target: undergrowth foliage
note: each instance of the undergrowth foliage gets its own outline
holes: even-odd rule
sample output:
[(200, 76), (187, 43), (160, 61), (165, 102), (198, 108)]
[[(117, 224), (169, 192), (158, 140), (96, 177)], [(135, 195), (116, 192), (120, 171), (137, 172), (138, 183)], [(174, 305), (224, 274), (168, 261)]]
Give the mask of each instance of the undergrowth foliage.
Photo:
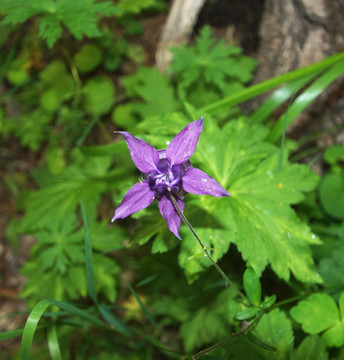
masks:
[[(25, 150), (41, 155), (41, 161), (29, 174), (15, 173), (7, 175), (4, 183), (17, 201), (17, 209), (23, 214), (8, 224), (6, 234), (13, 247), (18, 248), (20, 235), (29, 235), (36, 239), (20, 271), (27, 279), (20, 295), (28, 305), (28, 320), (23, 329), (0, 333), (0, 340), (21, 336), (20, 358), (64, 359), (70, 356), (80, 359), (122, 359), (171, 358), (198, 359), (206, 355), (214, 359), (341, 359), (344, 355), (344, 242), (343, 145), (330, 146), (322, 155), (328, 169), (320, 177), (306, 164), (292, 161), (299, 153), (299, 143), (289, 140), (279, 141), (288, 126), (329, 84), (343, 73), (344, 54), (339, 54), (303, 69), (248, 87), (257, 62), (243, 54), (240, 48), (215, 39), (209, 26), (202, 29), (193, 44), (172, 50), (174, 57), (167, 76), (151, 66), (144, 66), (145, 50), (128, 39), (142, 31), (141, 20), (145, 15), (163, 11), (167, 5), (159, 0), (87, 1), (46, 0), (42, 1), (3, 0), (0, 4), (1, 23), (0, 46), (9, 50), (0, 53), (1, 77), (5, 91), (0, 97), (0, 131), (5, 142), (17, 141)], [(179, 131), (200, 117), (204, 118), (204, 128), (191, 159), (192, 165), (214, 178), (232, 196), (218, 198), (185, 194), (185, 224), (179, 227), (180, 242), (170, 231), (165, 221), (159, 214), (157, 200), (145, 209), (110, 226), (111, 216), (132, 184), (142, 182), (141, 175), (132, 163), (125, 141), (117, 141), (107, 128), (130, 132), (158, 149), (165, 149)], [(245, 116), (237, 105), (274, 88), (271, 97), (253, 114)], [(274, 124), (272, 113), (290, 97), (288, 111)], [(113, 24), (99, 20), (109, 16)], [(51, 51), (46, 53), (45, 42)]]

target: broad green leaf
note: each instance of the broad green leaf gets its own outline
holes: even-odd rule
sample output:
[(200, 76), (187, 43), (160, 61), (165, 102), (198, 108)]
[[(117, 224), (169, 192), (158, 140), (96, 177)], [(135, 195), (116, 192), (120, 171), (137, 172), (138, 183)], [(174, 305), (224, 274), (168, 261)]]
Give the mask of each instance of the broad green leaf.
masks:
[(303, 341), (298, 348), (291, 353), (290, 360), (329, 360), (328, 354), (326, 351), (326, 347), (324, 343), (319, 336), (307, 336)]
[(337, 323), (339, 318), (339, 314), (337, 306), (333, 298), (326, 294), (312, 294), (309, 298), (298, 303), (296, 307), (292, 308), (291, 313), (292, 317), (298, 322), (302, 324), (302, 329), (306, 332), (310, 334), (317, 334), (333, 326)]
[(320, 201), (325, 211), (330, 215), (337, 219), (344, 220), (344, 170), (339, 173), (329, 173), (324, 176), (320, 184), (319, 189), (319, 195)]
[(115, 142), (105, 145), (104, 145), (82, 146), (80, 149), (83, 154), (90, 156), (112, 156), (117, 155), (121, 153), (124, 153), (127, 149), (127, 147), (125, 141), (121, 141), (119, 142)]
[(115, 88), (113, 82), (108, 77), (104, 76), (98, 76), (88, 80), (83, 90), (86, 98), (86, 105), (89, 111), (93, 114), (97, 116), (101, 116), (106, 114), (111, 110), (114, 103), (115, 92)]
[[(200, 162), (200, 167), (212, 176), (229, 191), (232, 197), (221, 202), (216, 199), (207, 200), (203, 198), (198, 202), (202, 205), (206, 204), (205, 211), (210, 208), (207, 202), (216, 202), (215, 209), (211, 212), (225, 229), (236, 229), (233, 236), (233, 230), (226, 236), (222, 236), (222, 242), (234, 242), (249, 265), (259, 274), (270, 264), (273, 270), (283, 279), (289, 279), (290, 271), (299, 279), (306, 282), (317, 282), (321, 279), (312, 268), (312, 261), (309, 243), (320, 243), (310, 229), (297, 218), (290, 205), (300, 202), (304, 197), (301, 191), (310, 191), (315, 187), (318, 177), (305, 166), (288, 164), (286, 160), (280, 172), (276, 173), (276, 169), (278, 161), (278, 149), (270, 146), (262, 141), (265, 131), (259, 126), (253, 125), (246, 119), (241, 119), (229, 123), (221, 130), (209, 120), (205, 120), (204, 130), (194, 157)], [(218, 241), (213, 243), (216, 252)]]
[(183, 339), (186, 352), (191, 352), (203, 345), (218, 341), (218, 339), (225, 338), (230, 332), (230, 328), (226, 312), (226, 308), (220, 300), (224, 300), (222, 297), (218, 297), (211, 307), (204, 307), (198, 308), (195, 312), (189, 313), (189, 318), (181, 325), (180, 332)]
[(327, 294), (316, 294), (312, 295), (307, 299), (299, 302), (297, 306), (291, 309), (291, 315), (296, 321), (302, 324), (302, 328), (306, 333), (313, 334), (317, 334), (325, 331), (322, 336), (323, 339), (328, 346), (340, 347), (344, 345), (344, 323), (343, 319), (344, 293), (342, 293), (340, 300), (340, 311), (332, 297)]
[(249, 299), (254, 305), (258, 306), (260, 302), (261, 294), (261, 286), (259, 278), (255, 272), (252, 268), (247, 268), (244, 274), (243, 279), (243, 284), (245, 292)]
[(144, 10), (157, 4), (157, 0), (120, 0), (117, 5), (123, 14), (130, 13), (137, 14)]
[(70, 99), (73, 94), (74, 88), (74, 82), (71, 75), (67, 71), (65, 64), (60, 60), (56, 60), (51, 63), (41, 72), (40, 77), (44, 85), (45, 89), (40, 99), (40, 103), (43, 109), (49, 112), (53, 112), (57, 110), (63, 101)]
[(128, 76), (123, 79), (123, 83), (129, 96), (138, 97), (143, 101), (135, 101), (130, 104), (134, 112), (145, 118), (152, 115), (158, 115), (166, 113), (170, 111), (175, 111), (179, 106), (175, 98), (172, 86), (171, 86), (169, 78), (164, 74), (159, 73), (155, 68), (139, 67), (137, 72), (134, 75)]
[(340, 161), (344, 161), (344, 146), (338, 145), (334, 145), (327, 148), (324, 154), (324, 159), (328, 164), (333, 165)]
[(68, 1), (70, 0), (30, 0), (29, 2), (25, 0), (2, 0), (0, 8), (5, 14), (4, 22), (15, 24), (24, 22), (33, 16), (39, 15), (39, 36), (46, 40), (49, 47), (51, 48), (62, 33), (61, 22), (77, 40), (81, 40), (82, 36), (92, 37), (101, 35), (97, 25), (98, 18), (98, 14), (108, 17), (118, 12), (118, 10), (110, 1), (80, 0)]
[[(291, 323), (284, 313), (277, 309), (276, 309), (266, 314), (264, 314), (253, 331), (254, 339), (256, 338), (260, 341), (250, 341), (248, 336), (242, 336), (234, 340), (227, 345), (227, 352), (231, 355), (231, 359), (238, 360), (242, 359), (249, 353), (249, 360), (286, 360), (289, 358), (289, 354), (293, 347), (294, 338)], [(277, 351), (271, 351), (274, 347)], [(268, 346), (264, 346), (265, 343)]]
[(218, 41), (213, 37), (209, 26), (202, 27), (202, 29), (194, 47), (186, 46), (179, 48), (172, 49), (174, 56), (170, 68), (179, 81), (181, 81), (186, 88), (190, 88), (191, 85), (200, 81), (204, 81), (208, 85), (213, 84), (220, 89), (224, 88), (226, 82), (233, 80), (238, 80), (243, 83), (249, 82), (256, 64), (255, 60), (246, 57), (241, 54), (241, 49), (233, 45), (224, 46), (224, 40)]
[(94, 44), (87, 44), (82, 47), (78, 53), (74, 55), (74, 58), (75, 64), (77, 68), (80, 73), (87, 73), (93, 70), (101, 63), (102, 59), (102, 52), (100, 48), (96, 45)]
[[(212, 257), (216, 262), (227, 252), (231, 242), (237, 246), (248, 266), (252, 267), (259, 276), (269, 264), (280, 278), (289, 280), (291, 271), (297, 279), (306, 282), (321, 282), (320, 276), (315, 272), (309, 244), (320, 244), (319, 239), (310, 231), (309, 227), (298, 218), (291, 206), (304, 199), (303, 192), (313, 190), (319, 178), (307, 166), (289, 163), (284, 156), (281, 171), (276, 171), (279, 159), (279, 149), (263, 141), (266, 136), (266, 129), (243, 118), (229, 122), (221, 129), (209, 117), (205, 117), (203, 132), (200, 137), (195, 153), (190, 159), (193, 165), (205, 171), (229, 191), (231, 198), (215, 198), (208, 196), (185, 195), (185, 215), (207, 248), (211, 250)], [(151, 135), (145, 137), (158, 148), (165, 148), (167, 142), (191, 120), (175, 112), (160, 119), (151, 117), (139, 125), (141, 129), (150, 129)], [(179, 256), (179, 263), (184, 269), (189, 280), (194, 280), (199, 272), (211, 266), (209, 259), (203, 257), (203, 250), (188, 229), (182, 225), (181, 232), (183, 239)]]

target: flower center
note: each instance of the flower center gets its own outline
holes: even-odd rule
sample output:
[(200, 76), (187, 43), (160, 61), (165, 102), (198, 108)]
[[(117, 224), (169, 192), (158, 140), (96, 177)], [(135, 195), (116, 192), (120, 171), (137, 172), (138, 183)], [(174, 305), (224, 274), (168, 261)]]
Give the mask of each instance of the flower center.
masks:
[(182, 188), (182, 179), (185, 173), (186, 169), (190, 167), (191, 165), (189, 161), (179, 165), (173, 165), (172, 167), (170, 162), (165, 156), (165, 151), (159, 151), (160, 159), (156, 170), (151, 171), (147, 173), (143, 173), (143, 179), (148, 181), (151, 190), (155, 191), (156, 197), (158, 200), (164, 195), (169, 197), (169, 190), (177, 196), (182, 198), (185, 194), (185, 192)]

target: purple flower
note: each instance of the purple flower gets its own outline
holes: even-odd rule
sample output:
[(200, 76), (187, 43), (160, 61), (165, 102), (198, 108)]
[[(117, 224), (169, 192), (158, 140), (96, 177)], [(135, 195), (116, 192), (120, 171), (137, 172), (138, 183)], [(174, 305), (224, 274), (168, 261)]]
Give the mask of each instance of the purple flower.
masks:
[(211, 195), (215, 197), (229, 196), (228, 192), (212, 178), (204, 172), (191, 166), (189, 159), (194, 153), (198, 140), (203, 128), (203, 121), (201, 117), (200, 119), (189, 124), (173, 138), (166, 150), (157, 150), (147, 143), (142, 140), (136, 138), (128, 132), (119, 132), (125, 139), (133, 161), (136, 166), (142, 173), (142, 180), (131, 187), (124, 197), (121, 203), (115, 212), (112, 222), (119, 218), (124, 218), (147, 207), (156, 199), (159, 201), (159, 209), (161, 214), (165, 219), (171, 232), (180, 239), (179, 230), (181, 219), (172, 203), (170, 191), (173, 194), (182, 213), (184, 209), (184, 204), (182, 200), (186, 193), (190, 193), (200, 195)]

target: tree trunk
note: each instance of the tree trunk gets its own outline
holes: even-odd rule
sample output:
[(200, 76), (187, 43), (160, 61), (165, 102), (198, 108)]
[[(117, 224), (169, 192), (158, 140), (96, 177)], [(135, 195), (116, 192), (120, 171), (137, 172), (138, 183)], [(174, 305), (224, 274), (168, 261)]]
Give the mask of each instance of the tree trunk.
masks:
[[(286, 1), (266, 0), (263, 16), (260, 26), (260, 44), (257, 56), (259, 63), (254, 82), (259, 82), (321, 60), (328, 56), (344, 50), (344, 0), (290, 0)], [(317, 131), (330, 131), (343, 123), (343, 109), (344, 105), (343, 90), (343, 77), (336, 82), (310, 106), (308, 110), (293, 123), (288, 130), (298, 137)], [(328, 145), (333, 142), (344, 143), (344, 131), (336, 131), (330, 136), (322, 137), (317, 145)]]

